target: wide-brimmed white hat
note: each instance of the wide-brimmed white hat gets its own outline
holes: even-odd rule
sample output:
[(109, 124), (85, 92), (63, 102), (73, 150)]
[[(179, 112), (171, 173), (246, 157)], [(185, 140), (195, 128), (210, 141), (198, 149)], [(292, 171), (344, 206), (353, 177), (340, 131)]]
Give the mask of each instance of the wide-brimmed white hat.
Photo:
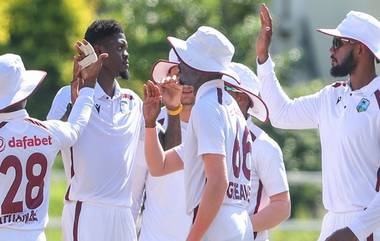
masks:
[(162, 82), (160, 81), (167, 77), (170, 70), (170, 69), (179, 64), (179, 61), (177, 56), (173, 49), (172, 48), (169, 52), (169, 60), (165, 60), (161, 59), (159, 60), (153, 65), (152, 70), (152, 80), (157, 83), (158, 83)]
[(29, 97), (46, 76), (46, 72), (37, 70), (26, 70), (20, 56), (13, 54), (5, 54), (0, 56), (0, 110), (23, 100)]
[(354, 11), (350, 11), (346, 16), (344, 20), (334, 29), (316, 29), (320, 32), (328, 35), (345, 38), (351, 39), (359, 41), (365, 45), (370, 49), (377, 59), (380, 59), (380, 23), (377, 19), (370, 15), (362, 12)]
[(230, 66), (235, 49), (231, 42), (220, 32), (212, 27), (202, 26), (185, 41), (174, 37), (169, 37), (167, 38), (174, 50), (180, 61), (182, 61), (190, 67), (199, 71), (220, 73), (229, 76), (234, 79), (236, 83), (240, 83), (239, 77)]
[(251, 69), (246, 66), (242, 64), (233, 62), (231, 66), (235, 72), (239, 75), (241, 83), (238, 85), (236, 85), (235, 81), (228, 76), (224, 75), (222, 78), (225, 82), (226, 85), (232, 86), (239, 90), (244, 92), (249, 96), (253, 103), (253, 107), (248, 109), (248, 114), (255, 117), (261, 121), (265, 123), (268, 119), (268, 109), (265, 103), (259, 96), (259, 81), (256, 75)]

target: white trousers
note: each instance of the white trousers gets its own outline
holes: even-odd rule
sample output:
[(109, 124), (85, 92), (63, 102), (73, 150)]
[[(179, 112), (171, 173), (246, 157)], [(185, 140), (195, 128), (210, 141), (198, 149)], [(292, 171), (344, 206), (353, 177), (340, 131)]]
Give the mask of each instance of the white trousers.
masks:
[[(347, 227), (352, 221), (355, 217), (359, 215), (362, 211), (355, 211), (353, 212), (349, 212), (339, 213), (329, 212), (324, 216), (322, 224), (321, 232), (318, 241), (323, 241), (334, 232), (339, 229), (341, 229)], [(379, 229), (373, 233), (373, 241), (380, 241), (380, 229)], [(367, 239), (363, 240), (359, 240), (362, 241), (367, 241)]]
[(64, 241), (135, 241), (137, 240), (134, 220), (130, 208), (110, 206), (85, 202), (66, 202), (63, 209), (62, 218), (62, 226), (64, 238)]

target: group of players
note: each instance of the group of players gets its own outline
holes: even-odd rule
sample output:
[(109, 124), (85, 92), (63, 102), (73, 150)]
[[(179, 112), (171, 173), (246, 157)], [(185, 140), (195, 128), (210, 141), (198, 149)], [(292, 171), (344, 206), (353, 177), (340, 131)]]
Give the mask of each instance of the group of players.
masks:
[[(97, 20), (88, 27), (83, 42), (77, 42), (72, 84), (58, 91), (45, 122), (31, 118), (25, 109), (26, 101), (47, 74), (42, 71), (25, 70), (20, 56), (10, 54), (0, 55), (0, 240), (46, 241), (44, 232), (48, 219), (47, 215), (51, 168), (57, 152), (61, 151), (68, 186), (62, 216), (62, 228), (65, 241), (123, 240), (160, 241), (209, 241), (268, 240), (267, 230), (287, 219), (290, 213), (290, 197), (281, 150), (274, 140), (253, 123), (251, 116), (263, 121), (269, 120), (274, 127), (290, 129), (319, 128), (322, 149), (323, 202), (327, 212), (323, 221), (319, 241), (380, 241), (380, 131), (376, 126), (380, 126), (380, 78), (376, 75), (375, 64), (380, 58), (380, 22), (368, 14), (351, 11), (336, 29), (318, 29), (323, 33), (333, 36), (333, 44), (330, 50), (332, 76), (349, 76), (348, 80), (329, 85), (312, 95), (291, 100), (282, 90), (274, 71), (274, 65), (269, 54), (272, 32), (272, 21), (267, 6), (260, 6), (261, 29), (256, 42), (257, 64), (257, 77), (247, 66), (232, 61), (235, 49), (231, 42), (215, 28), (202, 26), (186, 40), (168, 37), (171, 49), (168, 60), (160, 60), (153, 66), (152, 79), (144, 85), (144, 102), (132, 91), (119, 86), (116, 77), (128, 78), (128, 43), (121, 27), (115, 20)], [(140, 213), (142, 218), (141, 229), (137, 236), (135, 223)]]

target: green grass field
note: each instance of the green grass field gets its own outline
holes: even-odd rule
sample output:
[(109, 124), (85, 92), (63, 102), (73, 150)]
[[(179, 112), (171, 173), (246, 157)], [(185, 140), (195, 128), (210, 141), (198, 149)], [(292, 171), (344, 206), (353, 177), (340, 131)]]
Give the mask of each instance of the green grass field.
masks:
[[(66, 186), (65, 181), (62, 177), (60, 178), (54, 178), (54, 175), (51, 182), (50, 197), (50, 201), (49, 212), (50, 220), (46, 231), (47, 241), (63, 241), (61, 230), (60, 226), (56, 224), (60, 224), (60, 218), (63, 205), (63, 198), (66, 191)], [(270, 233), (270, 241), (313, 241), (317, 240), (319, 232), (315, 231), (285, 231), (275, 230)]]

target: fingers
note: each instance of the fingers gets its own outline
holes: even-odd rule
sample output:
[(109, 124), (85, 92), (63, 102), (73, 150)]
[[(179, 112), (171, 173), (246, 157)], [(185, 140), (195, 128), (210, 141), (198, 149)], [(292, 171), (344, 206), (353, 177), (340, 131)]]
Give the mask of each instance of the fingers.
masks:
[(82, 50), (81, 48), (82, 44), (80, 41), (77, 41), (74, 46), (75, 49), (78, 55), (77, 56), (77, 60), (79, 61), (83, 59), (86, 55)]
[(162, 88), (170, 88), (181, 89), (182, 87), (179, 82), (179, 78), (175, 75), (171, 76), (169, 76), (163, 79), (163, 81), (159, 83), (159, 87)]
[(144, 99), (145, 101), (148, 96), (148, 94), (147, 91), (148, 93), (147, 87), (148, 89), (147, 84), (144, 84), (143, 87), (143, 93)]
[(152, 82), (153, 81), (148, 80), (146, 84), (144, 86), (144, 98), (160, 98), (160, 92), (159, 87)]
[[(77, 53), (76, 58), (76, 59), (81, 67), (84, 68), (85, 68), (94, 63), (97, 62), (98, 58), (93, 48), (90, 43), (83, 39), (82, 41), (77, 41), (74, 47)], [(100, 65), (102, 62), (97, 63)], [(104, 56), (102, 60), (104, 60), (105, 56)]]
[(179, 83), (179, 77), (176, 75), (170, 75), (172, 76), (168, 76), (164, 78), (160, 81), (157, 83), (162, 84), (169, 82), (175, 82)]
[(268, 7), (264, 4), (263, 3), (260, 7), (260, 17), (262, 28), (266, 30), (264, 31), (270, 31), (272, 27), (272, 20)]

